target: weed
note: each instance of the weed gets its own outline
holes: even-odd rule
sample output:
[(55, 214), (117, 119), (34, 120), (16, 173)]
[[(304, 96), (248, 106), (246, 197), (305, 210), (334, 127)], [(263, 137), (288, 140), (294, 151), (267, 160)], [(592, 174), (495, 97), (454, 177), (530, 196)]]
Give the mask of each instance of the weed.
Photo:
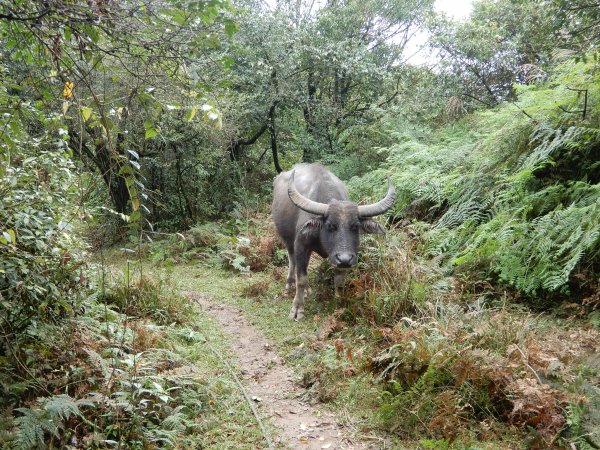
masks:
[(260, 280), (247, 286), (242, 289), (242, 294), (247, 297), (254, 298), (259, 298), (265, 295), (269, 289), (271, 283), (267, 280)]
[[(424, 448), (427, 441), (451, 448), (514, 448), (529, 440), (533, 446), (566, 445), (571, 442), (582, 442), (581, 434), (590, 434), (585, 413), (571, 405), (585, 405), (582, 386), (565, 389), (572, 384), (573, 363), (593, 351), (597, 332), (576, 327), (562, 329), (553, 318), (531, 314), (525, 307), (512, 305), (486, 285), (470, 291), (460, 279), (450, 277), (434, 262), (423, 260), (416, 243), (407, 236), (410, 230), (392, 230), (383, 243), (375, 239), (365, 238), (359, 269), (350, 273), (342, 299), (333, 300), (333, 271), (328, 263), (315, 260), (310, 282), (313, 292), (307, 306), (307, 320), (298, 323), (286, 321), (290, 301), (273, 293), (282, 288), (283, 278), (260, 273), (251, 273), (240, 276), (204, 266), (177, 266), (175, 270), (184, 287), (204, 292), (219, 301), (235, 305), (245, 311), (265, 334), (275, 340), (276, 346), (301, 373), (301, 384), (307, 389), (306, 400), (330, 403), (341, 411), (351, 410), (365, 431), (398, 436), (399, 448)], [(594, 375), (585, 371), (583, 377), (588, 385)], [(250, 295), (258, 301), (249, 301), (239, 294)], [(274, 274), (284, 272), (275, 267)]]
[(188, 323), (191, 310), (190, 301), (179, 295), (171, 285), (168, 280), (158, 279), (150, 275), (142, 275), (133, 280), (128, 263), (124, 274), (115, 286), (99, 296), (99, 300), (108, 304), (113, 305), (120, 311), (132, 317), (150, 318), (159, 324), (180, 323)]
[[(182, 302), (183, 298), (167, 296), (171, 288), (162, 279), (148, 274), (135, 278), (133, 269), (126, 272), (129, 276), (115, 277), (115, 285), (109, 279), (104, 288), (107, 294), (100, 298), (114, 302), (101, 304), (92, 296), (85, 298), (86, 315), (73, 321), (70, 327), (59, 334), (43, 348), (39, 346), (31, 349), (29, 358), (35, 357), (39, 363), (31, 382), (39, 384), (47, 395), (28, 398), (27, 402), (16, 406), (0, 429), (0, 447), (39, 448), (47, 445), (54, 448), (124, 446), (128, 448), (193, 448), (201, 446), (222, 446), (223, 442), (230, 442), (229, 434), (235, 433), (237, 447), (258, 448), (263, 440), (260, 432), (246, 429), (246, 424), (253, 422), (253, 415), (233, 381), (223, 377), (221, 363), (206, 346), (207, 338), (222, 357), (227, 355), (227, 345), (215, 325), (190, 304), (185, 304), (185, 316), (172, 315), (171, 311), (180, 311), (181, 303), (175, 310), (175, 302)], [(53, 360), (62, 365), (62, 370), (56, 371)], [(153, 318), (169, 326), (157, 325)], [(154, 317), (154, 307), (161, 311)], [(75, 351), (64, 351), (72, 346)]]

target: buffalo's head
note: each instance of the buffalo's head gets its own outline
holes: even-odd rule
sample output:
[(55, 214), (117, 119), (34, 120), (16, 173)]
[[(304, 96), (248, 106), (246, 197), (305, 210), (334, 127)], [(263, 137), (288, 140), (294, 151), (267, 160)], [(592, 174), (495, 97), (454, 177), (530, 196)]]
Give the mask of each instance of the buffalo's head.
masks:
[(359, 243), (359, 232), (374, 233), (385, 233), (381, 225), (371, 218), (385, 212), (393, 205), (396, 195), (394, 187), (388, 177), (388, 190), (386, 196), (377, 203), (366, 205), (358, 205), (354, 202), (334, 200), (327, 204), (314, 201), (304, 196), (297, 191), (294, 182), (294, 172), (292, 172), (288, 186), (288, 194), (292, 202), (299, 208), (309, 213), (317, 216), (307, 221), (299, 232), (306, 236), (318, 236), (333, 265), (338, 268), (348, 268), (354, 266), (357, 261), (357, 254)]

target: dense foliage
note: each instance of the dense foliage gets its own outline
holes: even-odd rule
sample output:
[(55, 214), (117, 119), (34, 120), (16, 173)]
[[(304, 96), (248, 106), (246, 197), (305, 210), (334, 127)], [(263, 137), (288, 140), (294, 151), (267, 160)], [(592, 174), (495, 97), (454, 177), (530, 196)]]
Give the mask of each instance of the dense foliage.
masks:
[[(570, 286), (589, 296), (597, 290), (597, 260), (600, 249), (600, 226), (598, 164), (600, 141), (597, 62), (560, 65), (547, 83), (519, 88), (518, 102), (471, 116), (426, 136), (404, 133), (395, 135), (398, 143), (387, 149), (388, 158), (380, 171), (391, 173), (400, 191), (400, 199), (396, 205), (397, 217), (415, 218), (426, 222), (424, 251), (432, 257), (445, 260), (453, 269), (468, 273), (480, 270), (480, 278), (500, 280), (531, 296), (548, 291), (568, 292)], [(376, 170), (363, 179), (353, 181), (357, 191), (382, 177)]]
[[(1, 448), (33, 448), (75, 446), (94, 447), (127, 441), (131, 447), (174, 445), (198, 413), (198, 399), (207, 391), (188, 380), (157, 381), (153, 374), (174, 358), (160, 353), (144, 361), (140, 353), (149, 348), (177, 346), (177, 339), (194, 340), (194, 330), (188, 329), (186, 338), (167, 337), (98, 302), (115, 303), (129, 315), (153, 317), (157, 322), (186, 322), (185, 303), (161, 292), (162, 286), (146, 278), (135, 282), (128, 276), (112, 295), (104, 276), (97, 280), (84, 257), (83, 222), (129, 221), (130, 230), (141, 231), (148, 197), (139, 172), (139, 160), (148, 140), (158, 133), (158, 116), (163, 111), (180, 110), (189, 123), (203, 104), (202, 91), (190, 91), (194, 81), (182, 67), (193, 55), (197, 64), (203, 48), (218, 46), (219, 38), (233, 32), (235, 25), (222, 17), (228, 6), (222, 2), (183, 6), (175, 2), (97, 2), (91, 9), (89, 2), (4, 2), (0, 2), (0, 113), (0, 331), (0, 406), (3, 418), (0, 428)], [(183, 101), (162, 105), (156, 85), (168, 90), (172, 89), (181, 89)], [(213, 124), (219, 118), (204, 117)]]
[[(597, 326), (600, 303), (600, 87), (598, 49), (600, 34), (598, 4), (585, 0), (476, 0), (470, 19), (458, 21), (436, 13), (433, 0), (293, 2), (154, 0), (0, 0), (0, 431), (1, 448), (128, 446), (138, 448), (220, 445), (223, 436), (212, 420), (243, 404), (228, 385), (202, 382), (171, 370), (218, 362), (222, 349), (208, 357), (197, 349), (211, 330), (165, 280), (126, 260), (122, 276), (111, 276), (103, 257), (88, 253), (118, 242), (130, 257), (165, 265), (192, 260), (242, 273), (269, 271), (280, 277), (286, 260), (265, 214), (274, 175), (300, 161), (321, 161), (348, 182), (353, 198), (379, 197), (390, 175), (400, 196), (387, 218), (393, 230), (388, 241), (366, 240), (361, 274), (351, 278), (346, 307), (328, 317), (313, 350), (322, 348), (325, 356), (306, 371), (305, 378), (326, 387), (341, 370), (347, 378), (371, 373), (385, 390), (376, 404), (380, 426), (407, 439), (440, 439), (449, 446), (469, 423), (479, 431), (467, 437), (475, 441), (503, 435), (484, 424), (510, 424), (521, 437), (531, 428), (544, 445), (596, 445), (585, 421), (600, 400), (590, 382), (598, 373), (585, 362), (587, 334), (572, 353), (557, 344), (568, 332), (559, 331), (555, 342), (536, 328), (519, 335), (514, 311), (493, 309), (516, 299), (523, 309), (556, 307)], [(430, 33), (429, 50), (438, 56), (432, 67), (409, 65), (408, 43), (417, 31)], [(353, 325), (361, 332), (351, 337), (371, 348), (357, 369), (347, 348), (323, 342)], [(271, 287), (264, 280), (245, 289), (247, 296), (264, 299)], [(256, 448), (262, 437), (249, 433), (243, 445)], [(326, 268), (318, 271), (317, 280), (331, 276)], [(540, 370), (554, 385), (541, 383)]]

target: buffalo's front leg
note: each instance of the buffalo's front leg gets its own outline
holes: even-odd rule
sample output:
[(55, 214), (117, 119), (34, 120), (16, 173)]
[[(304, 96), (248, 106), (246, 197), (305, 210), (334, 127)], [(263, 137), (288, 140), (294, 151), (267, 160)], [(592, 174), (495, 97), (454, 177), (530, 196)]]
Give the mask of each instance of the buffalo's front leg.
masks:
[(308, 285), (308, 279), (307, 275), (308, 263), (311, 254), (305, 251), (300, 251), (296, 247), (296, 291), (291, 311), (289, 317), (290, 319), (301, 320), (304, 316), (304, 303)]
[(295, 286), (296, 282), (296, 263), (294, 253), (294, 251), (288, 248), (288, 254), (289, 268), (285, 286), (285, 293), (287, 294), (292, 291)]

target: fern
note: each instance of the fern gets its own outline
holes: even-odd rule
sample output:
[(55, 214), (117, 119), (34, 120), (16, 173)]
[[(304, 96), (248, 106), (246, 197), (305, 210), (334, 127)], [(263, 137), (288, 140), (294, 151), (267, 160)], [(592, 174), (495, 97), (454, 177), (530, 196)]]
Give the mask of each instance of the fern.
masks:
[(58, 395), (48, 398), (43, 404), (44, 410), (52, 420), (58, 422), (66, 420), (73, 416), (81, 417), (82, 414), (79, 408), (82, 406), (94, 407), (94, 403), (86, 399), (80, 399), (76, 400), (65, 394)]
[(523, 88), (519, 104), (540, 118), (532, 122), (516, 112), (513, 105), (505, 105), (493, 110), (468, 116), (446, 128), (431, 132), (430, 138), (418, 140), (402, 134), (402, 140), (387, 150), (389, 156), (384, 168), (360, 179), (351, 180), (350, 189), (364, 192), (366, 186), (376, 185), (387, 174), (391, 174), (400, 196), (392, 214), (431, 222), (425, 231), (427, 255), (443, 258), (452, 267), (461, 266), (475, 270), (530, 295), (536, 295), (543, 291), (567, 291), (574, 274), (583, 270), (595, 278), (598, 265), (593, 264), (600, 252), (600, 128), (596, 106), (590, 107), (597, 113), (589, 114), (593, 119), (578, 122), (573, 115), (565, 114), (556, 104), (574, 108), (579, 100), (563, 85), (581, 83), (589, 86), (588, 105), (600, 105), (600, 77), (593, 63), (563, 66), (548, 84)]
[(58, 429), (55, 423), (47, 416), (43, 410), (39, 409), (20, 408), (16, 410), (23, 414), (15, 420), (17, 427), (17, 439), (15, 444), (15, 448), (20, 449), (24, 449), (45, 448), (45, 434), (51, 434), (58, 437)]
[(572, 126), (564, 130), (560, 128), (555, 128), (547, 123), (541, 122), (534, 130), (531, 137), (531, 143), (535, 146), (533, 151), (525, 157), (520, 165), (519, 170), (531, 169), (535, 169), (552, 162), (551, 159), (560, 157), (562, 153), (570, 151), (578, 151), (587, 149), (600, 142), (600, 129), (584, 126)]
[(31, 408), (18, 408), (15, 410), (23, 415), (16, 418), (17, 432), (15, 447), (19, 449), (45, 448), (46, 435), (50, 435), (59, 438), (59, 430), (64, 429), (64, 423), (73, 416), (83, 417), (79, 406), (94, 406), (93, 402), (84, 399), (76, 400), (66, 394), (62, 394), (48, 398), (42, 398), (38, 399), (38, 406)]

